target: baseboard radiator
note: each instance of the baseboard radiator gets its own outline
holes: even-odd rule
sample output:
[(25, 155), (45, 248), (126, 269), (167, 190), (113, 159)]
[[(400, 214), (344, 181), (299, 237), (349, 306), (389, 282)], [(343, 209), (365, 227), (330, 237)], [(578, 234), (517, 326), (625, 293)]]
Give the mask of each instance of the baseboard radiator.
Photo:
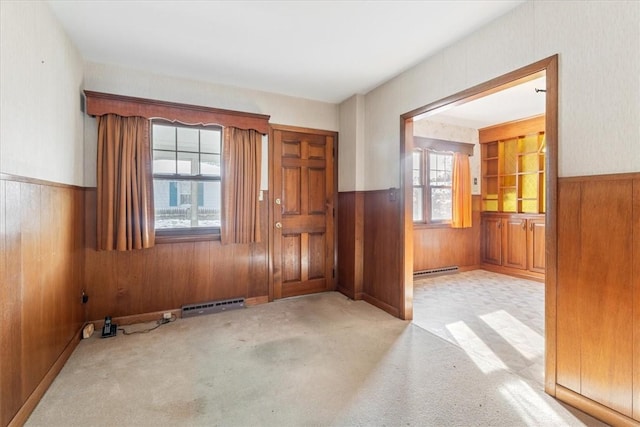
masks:
[(413, 277), (416, 278), (420, 278), (439, 275), (455, 273), (459, 272), (459, 266), (448, 266), (450, 267), (445, 267), (423, 270), (414, 272)]
[(207, 314), (209, 314), (243, 308), (245, 307), (245, 298), (237, 298), (235, 299), (231, 299), (186, 305), (181, 307), (181, 314), (182, 318), (191, 317)]

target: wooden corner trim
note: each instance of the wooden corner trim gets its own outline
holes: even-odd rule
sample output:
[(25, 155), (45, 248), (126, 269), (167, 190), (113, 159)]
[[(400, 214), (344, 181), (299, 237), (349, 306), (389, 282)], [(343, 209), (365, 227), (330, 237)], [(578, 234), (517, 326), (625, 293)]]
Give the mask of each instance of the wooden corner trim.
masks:
[[(362, 299), (368, 303), (382, 310), (395, 317), (400, 318), (400, 313), (399, 309), (388, 304), (380, 300), (365, 293), (362, 293)], [(406, 319), (409, 320), (411, 319)]]

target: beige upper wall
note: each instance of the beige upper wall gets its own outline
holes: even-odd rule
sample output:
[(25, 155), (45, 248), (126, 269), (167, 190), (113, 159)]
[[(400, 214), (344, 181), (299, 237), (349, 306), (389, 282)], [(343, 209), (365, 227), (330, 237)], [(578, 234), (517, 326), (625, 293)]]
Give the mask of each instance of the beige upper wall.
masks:
[(0, 5), (0, 172), (68, 184), (83, 185), (83, 116), (81, 110), (81, 94), (83, 70), (82, 58), (46, 4), (41, 2), (11, 1), (1, 0)]
[(559, 53), (559, 176), (573, 176), (640, 171), (640, 1), (618, 2), (537, 1), (526, 3), (480, 30), (367, 94), (365, 98), (365, 173), (366, 191), (399, 186), (399, 116), (407, 112), (544, 58)]
[(340, 104), (339, 109), (340, 130), (339, 139), (338, 166), (339, 170), (338, 185), (338, 191), (364, 190), (364, 95), (355, 95)]
[[(104, 64), (98, 64), (89, 62), (85, 64), (84, 89), (101, 92), (219, 108), (270, 115), (270, 123), (333, 131), (338, 131), (338, 105), (252, 90), (232, 87), (181, 78), (160, 75), (145, 71)], [(97, 131), (94, 117), (85, 116), (85, 186), (96, 186), (96, 145)]]

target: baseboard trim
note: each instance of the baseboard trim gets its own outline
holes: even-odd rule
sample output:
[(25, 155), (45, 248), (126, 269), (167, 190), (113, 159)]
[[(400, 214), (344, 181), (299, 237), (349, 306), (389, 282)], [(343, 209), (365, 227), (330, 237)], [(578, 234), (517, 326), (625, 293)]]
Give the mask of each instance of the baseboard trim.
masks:
[(480, 269), (481, 267), (478, 263), (477, 265), (459, 266), (459, 272), (464, 272), (476, 270)]
[(36, 407), (71, 355), (81, 340), (82, 327), (73, 336), (63, 351), (48, 371), (35, 389), (23, 404), (16, 414), (9, 423), (7, 427), (20, 427), (24, 425), (33, 411)]
[(497, 273), (504, 274), (525, 279), (530, 280), (536, 281), (541, 283), (545, 282), (545, 274), (531, 272), (514, 268), (507, 267), (494, 265), (492, 264), (482, 263), (480, 266), (481, 269)]
[(365, 293), (362, 293), (362, 299), (368, 303), (371, 304), (395, 317), (400, 318), (399, 309), (390, 305), (371, 296)]
[(363, 298), (363, 293), (361, 292), (356, 293), (355, 291), (346, 287), (338, 285), (336, 289), (336, 290), (349, 298), (353, 300), (362, 300)]
[[(144, 323), (158, 320), (162, 318), (164, 313), (169, 312), (177, 318), (181, 318), (181, 309), (168, 309), (170, 310), (165, 310), (147, 313), (136, 314), (134, 315), (116, 317), (112, 318), (112, 323), (119, 325), (117, 326), (125, 325), (129, 325), (139, 323)], [(93, 323), (97, 331), (102, 327), (104, 323), (104, 318), (99, 320), (94, 320), (86, 323)]]
[(248, 306), (252, 306), (264, 304), (269, 302), (269, 297), (270, 296), (267, 295), (263, 296), (247, 298), (245, 300), (245, 305)]
[(561, 401), (570, 405), (610, 425), (627, 427), (638, 426), (640, 420), (634, 420), (614, 410), (581, 395), (558, 384), (556, 386), (556, 398)]

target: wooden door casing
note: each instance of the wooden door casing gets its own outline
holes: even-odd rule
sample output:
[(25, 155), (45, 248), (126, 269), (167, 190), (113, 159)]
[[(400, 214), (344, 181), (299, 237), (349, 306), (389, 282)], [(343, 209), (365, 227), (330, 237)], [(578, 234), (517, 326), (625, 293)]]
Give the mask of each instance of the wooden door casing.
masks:
[(334, 175), (334, 155), (335, 133), (320, 131), (300, 130), (282, 127), (273, 127), (273, 225), (273, 289), (272, 294), (274, 299), (326, 291), (335, 288), (335, 261), (334, 202), (336, 193)]

